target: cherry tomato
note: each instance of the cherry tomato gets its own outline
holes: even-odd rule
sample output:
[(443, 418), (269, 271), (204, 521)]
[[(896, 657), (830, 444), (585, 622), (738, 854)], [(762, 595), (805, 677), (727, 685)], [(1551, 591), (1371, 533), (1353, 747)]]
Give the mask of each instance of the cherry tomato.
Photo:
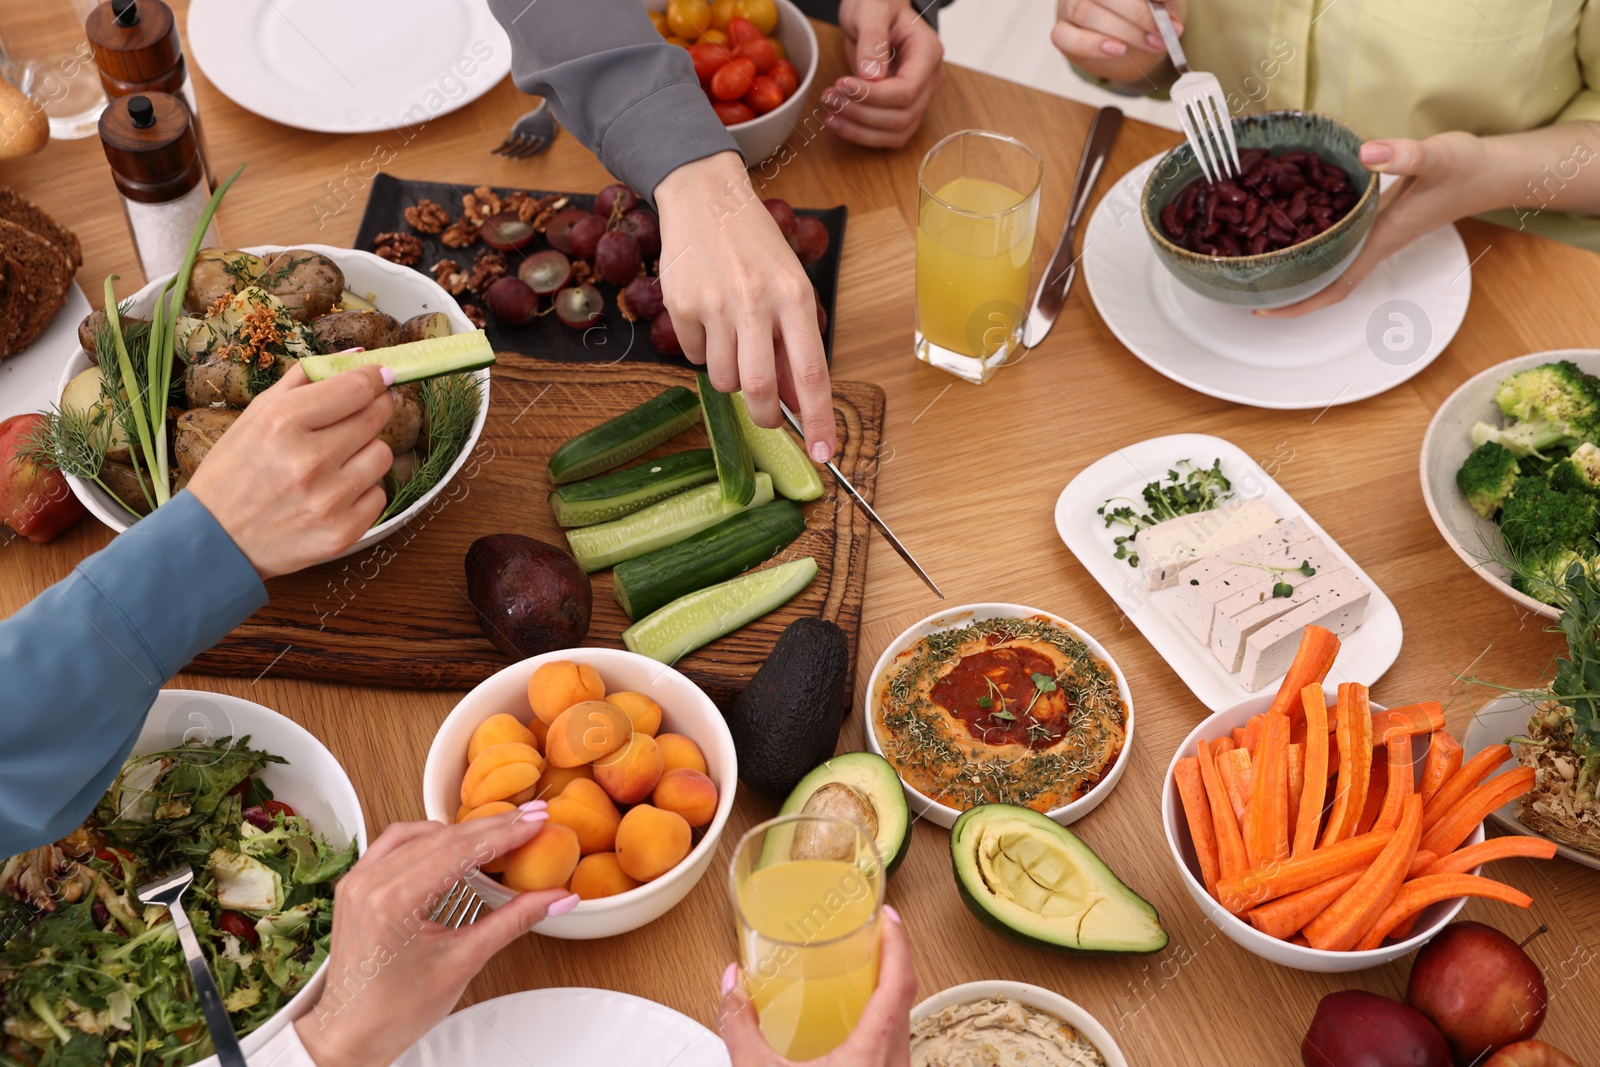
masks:
[(774, 37), (767, 38), (771, 43), (778, 60), (788, 60), (788, 55), (787, 50), (782, 41)]
[(778, 14), (775, 0), (739, 0), (739, 12), (742, 17), (748, 20), (764, 35), (772, 34), (777, 24)]
[(666, 14), (668, 27), (674, 35), (693, 40), (698, 38), (712, 26), (710, 4), (705, 0), (672, 0), (668, 5)]
[(670, 32), (665, 14), (661, 12), (649, 12), (649, 16), (653, 25), (659, 34), (664, 37), (668, 36)]
[(95, 858), (113, 864), (129, 864), (133, 863), (133, 857), (124, 850), (114, 847), (97, 849), (94, 853)]
[(690, 46), (689, 50), (696, 74), (703, 88), (708, 88), (713, 75), (722, 67), (727, 64), (732, 57), (726, 49), (711, 43), (702, 42)]
[(253, 923), (240, 913), (230, 910), (223, 910), (218, 917), (217, 929), (226, 934), (231, 934), (251, 947), (256, 947), (259, 942), (259, 935)]
[(761, 32), (747, 18), (735, 17), (726, 28), (731, 43), (736, 46), (747, 40), (758, 38), (762, 36)]
[(280, 801), (274, 800), (267, 800), (261, 805), (262, 809), (269, 817), (280, 813), (286, 817), (292, 817), (297, 814), (292, 807)]
[(674, 34), (670, 34), (664, 39), (669, 43), (683, 48), (688, 49), (693, 42), (690, 39), (678, 36)]
[(737, 101), (719, 101), (713, 101), (713, 109), (725, 126), (729, 126), (749, 121), (755, 117), (754, 111), (745, 103)]
[(746, 58), (753, 62), (758, 73), (767, 74), (778, 61), (771, 39), (764, 37), (756, 37), (739, 42), (734, 48), (734, 55)]
[(781, 89), (773, 79), (758, 74), (753, 80), (754, 86), (744, 98), (744, 102), (758, 115), (763, 115), (780, 106), (785, 101)]
[(711, 7), (711, 21), (714, 28), (725, 31), (727, 30), (732, 19), (738, 16), (738, 0), (713, 0)]
[(797, 91), (799, 82), (796, 70), (791, 62), (786, 59), (779, 59), (767, 73), (778, 85), (785, 99)]
[(712, 95), (719, 100), (730, 101), (741, 99), (753, 88), (753, 82), (756, 72), (754, 64), (750, 60), (740, 57), (735, 57), (713, 74), (710, 86)]
[(700, 39), (704, 42), (714, 44), (721, 46), (730, 46), (730, 41), (726, 32), (722, 29), (713, 28), (707, 30)]

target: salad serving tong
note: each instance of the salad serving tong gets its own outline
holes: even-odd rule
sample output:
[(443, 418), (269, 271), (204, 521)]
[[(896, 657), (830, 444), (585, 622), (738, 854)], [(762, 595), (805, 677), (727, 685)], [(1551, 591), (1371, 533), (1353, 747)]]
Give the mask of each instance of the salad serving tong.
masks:
[(1232, 125), (1231, 111), (1215, 74), (1190, 70), (1164, 0), (1147, 0), (1160, 35), (1179, 76), (1170, 92), (1172, 102), (1176, 105), (1186, 137), (1207, 180), (1214, 182), (1225, 176), (1236, 178), (1242, 173)]
[(187, 864), (162, 878), (137, 888), (137, 897), (142, 904), (164, 906), (169, 912), (183, 952), (219, 1062), (225, 1067), (246, 1067), (246, 1060), (215, 982), (181, 900), (183, 894), (194, 882), (194, 870)]

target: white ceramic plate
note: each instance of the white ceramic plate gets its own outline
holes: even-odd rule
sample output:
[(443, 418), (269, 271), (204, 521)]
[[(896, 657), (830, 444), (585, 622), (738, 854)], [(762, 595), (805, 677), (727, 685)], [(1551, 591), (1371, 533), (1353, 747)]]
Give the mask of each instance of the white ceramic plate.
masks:
[(1157, 372), (1203, 394), (1246, 405), (1277, 409), (1318, 409), (1357, 401), (1385, 392), (1417, 374), (1438, 356), (1462, 323), (1470, 295), (1471, 275), (1465, 246), (1453, 226), (1441, 227), (1380, 264), (1344, 301), (1297, 319), (1257, 318), (1247, 310), (1208, 300), (1177, 281), (1159, 261), (1140, 220), (1139, 201), (1147, 175), (1161, 157), (1154, 157), (1127, 173), (1098, 204), (1086, 232), (1082, 254), (1085, 280), (1093, 302), (1108, 327), (1131, 352)]
[(968, 983), (948, 988), (927, 998), (912, 1009), (911, 1018), (914, 1023), (949, 1006), (989, 999), (1008, 998), (1054, 1016), (1076, 1029), (1080, 1035), (1098, 1050), (1107, 1067), (1127, 1067), (1127, 1061), (1107, 1029), (1078, 1004), (1048, 989), (1022, 982), (999, 980), (986, 980)]
[[(1091, 654), (1106, 664), (1117, 679), (1120, 697), (1127, 710), (1124, 744), (1111, 767), (1097, 784), (1078, 800), (1046, 812), (1047, 816), (1062, 825), (1069, 825), (1094, 810), (1114, 789), (1131, 758), (1135, 721), (1133, 698), (1125, 675), (1104, 647), (1085, 631), (1054, 613), (1018, 604), (1002, 603), (977, 603), (949, 607), (914, 624), (886, 647), (874, 666), (865, 699), (864, 714), (868, 747), (875, 755), (884, 756), (873, 722), (881, 685), (889, 668), (903, 650), (932, 633), (965, 626), (977, 620), (995, 618), (1026, 618), (1042, 614), (1078, 636)], [(963, 812), (933, 800), (902, 779), (901, 784), (913, 817), (925, 817), (936, 825), (950, 829)]]
[[(1475, 714), (1462, 741), (1464, 761), (1471, 759), (1485, 748), (1505, 741), (1511, 737), (1525, 734), (1531, 708), (1520, 696), (1504, 696), (1491, 701)], [(1508, 832), (1524, 836), (1547, 838), (1522, 824), (1517, 815), (1518, 801), (1513, 800), (1491, 813), (1489, 818)], [(1557, 842), (1557, 855), (1589, 868), (1600, 870), (1600, 859)]]
[(1553, 619), (1559, 617), (1559, 610), (1512, 588), (1508, 569), (1493, 559), (1506, 550), (1498, 525), (1475, 514), (1454, 482), (1457, 471), (1473, 449), (1469, 433), (1479, 420), (1502, 426), (1507, 421), (1492, 398), (1500, 382), (1511, 374), (1552, 361), (1569, 360), (1588, 373), (1600, 375), (1600, 349), (1563, 349), (1530, 354), (1493, 366), (1463, 383), (1440, 405), (1429, 425), (1423, 441), (1420, 456), (1422, 491), (1427, 508), (1445, 541), (1484, 580), (1528, 611)]
[(78, 350), (77, 326), (92, 310), (77, 282), (70, 284), (66, 301), (54, 320), (25, 352), (0, 361), (0, 421), (19, 414), (50, 410), (60, 399), (59, 385), (63, 368)]
[(1373, 685), (1396, 660), (1404, 636), (1400, 618), (1392, 602), (1358, 564), (1244, 450), (1221, 438), (1200, 434), (1182, 434), (1156, 438), (1121, 449), (1085, 468), (1061, 493), (1055, 511), (1056, 528), (1061, 539), (1203, 704), (1215, 712), (1254, 696), (1172, 613), (1179, 591), (1177, 587), (1149, 592), (1137, 569), (1113, 557), (1115, 529), (1107, 529), (1097, 511), (1110, 497), (1138, 496), (1145, 484), (1158, 478), (1182, 459), (1192, 460), (1196, 466), (1207, 466), (1217, 458), (1240, 499), (1263, 498), (1282, 519), (1298, 516), (1372, 592), (1364, 622), (1345, 638), (1329, 684), (1344, 680)]
[(188, 55), (222, 93), (238, 105), (274, 122), (316, 132), (355, 133), (417, 127), (477, 100), (511, 71), (511, 43), (482, 0), (197, 0), (193, 1), (187, 19)]
[(729, 1054), (718, 1036), (690, 1018), (654, 1002), (623, 993), (591, 988), (551, 988), (510, 994), (464, 1008), (445, 1019), (395, 1061), (395, 1067), (531, 1067), (613, 1067), (729, 1067)]

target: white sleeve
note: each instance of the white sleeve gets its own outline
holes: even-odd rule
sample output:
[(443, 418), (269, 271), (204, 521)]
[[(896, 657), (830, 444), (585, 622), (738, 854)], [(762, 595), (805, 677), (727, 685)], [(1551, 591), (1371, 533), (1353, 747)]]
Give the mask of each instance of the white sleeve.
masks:
[(248, 1067), (318, 1067), (303, 1045), (296, 1026), (292, 1021), (276, 1034), (260, 1049), (248, 1057)]

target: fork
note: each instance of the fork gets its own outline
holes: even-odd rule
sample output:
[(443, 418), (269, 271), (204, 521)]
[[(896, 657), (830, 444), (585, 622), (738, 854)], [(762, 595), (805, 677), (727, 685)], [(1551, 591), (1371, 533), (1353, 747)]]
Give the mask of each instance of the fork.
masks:
[(1184, 132), (1206, 178), (1213, 183), (1223, 176), (1238, 177), (1241, 169), (1229, 108), (1217, 78), (1212, 73), (1191, 71), (1163, 0), (1147, 0), (1161, 37), (1179, 76), (1169, 93), (1178, 110)]
[(224, 1067), (246, 1067), (246, 1061), (228, 1014), (181, 900), (183, 893), (195, 881), (192, 866), (184, 865), (161, 879), (138, 888), (137, 897), (141, 903), (165, 907), (170, 915), (188, 966), (191, 978), (220, 1064)]
[(429, 921), (454, 929), (475, 923), (486, 903), (464, 882), (457, 882), (440, 900), (429, 915)]
[(527, 159), (545, 150), (554, 138), (557, 128), (546, 100), (541, 100), (534, 109), (518, 118), (513, 124), (505, 140), (496, 148), (492, 149), (490, 153), (513, 159)]

